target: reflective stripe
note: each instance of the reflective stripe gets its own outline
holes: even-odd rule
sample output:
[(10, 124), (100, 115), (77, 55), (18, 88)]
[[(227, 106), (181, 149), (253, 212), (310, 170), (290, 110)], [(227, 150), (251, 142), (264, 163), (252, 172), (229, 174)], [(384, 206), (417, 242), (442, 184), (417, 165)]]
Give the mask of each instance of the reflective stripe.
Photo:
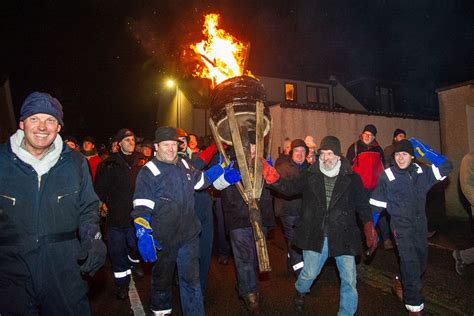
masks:
[(201, 177), (199, 181), (195, 184), (194, 189), (197, 190), (201, 189), (204, 185), (205, 181), (204, 177), (204, 173), (201, 173)]
[(391, 169), (389, 168), (388, 168), (384, 170), (389, 180), (390, 181), (396, 180), (395, 179), (395, 178)]
[(130, 261), (134, 263), (140, 263), (140, 260), (138, 259), (134, 259), (129, 256), (131, 255), (128, 255), (129, 262)]
[(416, 163), (413, 164), (417, 167), (417, 173), (419, 174), (423, 173), (423, 169)]
[(161, 173), (156, 165), (151, 161), (149, 161), (145, 166), (149, 168), (149, 169), (152, 173), (155, 176), (159, 175)]
[(224, 174), (223, 174), (213, 182), (213, 186), (218, 190), (222, 190), (226, 188), (230, 185), (225, 179)]
[(302, 268), (303, 268), (304, 264), (304, 262), (302, 261), (294, 265), (293, 266), (293, 270), (296, 271)]
[(182, 162), (184, 166), (188, 169), (190, 169), (188, 163), (183, 159), (181, 159)]
[(131, 270), (129, 268), (128, 270), (121, 272), (114, 272), (114, 277), (117, 278), (122, 278), (126, 277), (126, 276), (131, 274)]
[(430, 166), (432, 167), (433, 172), (436, 179), (440, 181), (445, 179), (446, 177), (447, 176), (442, 176), (440, 173), (439, 169), (434, 165)]
[(417, 306), (409, 305), (405, 304), (406, 309), (412, 312), (419, 312), (423, 310), (424, 308), (424, 304), (422, 303), (421, 305)]
[(385, 202), (376, 200), (372, 198), (370, 198), (369, 203), (372, 205), (380, 207), (385, 208), (387, 207), (387, 203)]
[(172, 309), (166, 309), (168, 310), (154, 311), (152, 310), (154, 316), (163, 316), (168, 315), (172, 313)]
[(133, 201), (133, 206), (134, 208), (138, 206), (145, 206), (153, 210), (155, 205), (155, 202), (151, 200), (147, 199), (136, 199), (134, 200)]

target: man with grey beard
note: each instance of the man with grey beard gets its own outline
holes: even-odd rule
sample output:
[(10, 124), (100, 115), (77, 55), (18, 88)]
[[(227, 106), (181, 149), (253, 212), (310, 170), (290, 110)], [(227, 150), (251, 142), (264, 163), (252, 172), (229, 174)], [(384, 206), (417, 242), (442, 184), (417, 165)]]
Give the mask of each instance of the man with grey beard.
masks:
[(334, 257), (338, 268), (341, 281), (340, 294), (339, 315), (353, 315), (357, 312), (358, 295), (356, 287), (356, 269), (355, 256), (359, 255), (363, 249), (360, 231), (356, 219), (356, 214), (363, 224), (367, 245), (371, 251), (375, 250), (377, 243), (377, 235), (374, 229), (369, 203), (359, 175), (353, 172), (349, 162), (341, 156), (341, 147), (339, 139), (333, 136), (327, 136), (321, 140), (319, 152), (319, 163), (315, 163), (295, 177), (288, 179), (280, 179), (278, 172), (265, 161), (263, 170), (263, 174), (267, 184), (271, 184), (271, 188), (283, 194), (290, 195), (302, 194), (301, 218), (295, 230), (294, 245), (303, 250), (303, 256), (304, 266), (295, 284), (296, 291), (294, 299), (294, 309), (301, 312), (304, 308), (304, 297), (321, 271), (328, 257)]

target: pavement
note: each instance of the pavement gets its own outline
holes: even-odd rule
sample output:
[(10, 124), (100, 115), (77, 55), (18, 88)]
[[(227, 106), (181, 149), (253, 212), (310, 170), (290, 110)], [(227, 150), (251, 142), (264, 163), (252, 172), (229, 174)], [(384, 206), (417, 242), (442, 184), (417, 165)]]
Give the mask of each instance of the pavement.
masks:
[[(429, 241), (429, 252), (428, 267), (423, 279), (424, 284), (423, 291), (426, 300), (424, 315), (474, 315), (474, 264), (468, 267), (465, 276), (461, 277), (455, 272), (454, 263), (451, 254), (453, 249), (461, 249), (474, 246), (474, 240), (467, 221), (449, 221), (442, 216), (433, 216), (430, 220), (430, 228), (438, 231)], [(261, 315), (337, 315), (339, 300), (339, 280), (334, 260), (329, 259), (307, 298), (304, 313), (296, 313), (293, 309), (292, 301), (295, 278), (288, 272), (286, 264), (286, 244), (280, 227), (276, 227), (270, 234), (267, 241), (272, 271), (259, 276)], [(357, 315), (407, 315), (405, 308), (390, 291), (393, 278), (398, 270), (398, 260), (396, 250), (384, 250), (381, 242), (378, 249), (370, 263), (363, 256), (357, 260), (359, 303)], [(142, 279), (134, 277), (129, 300), (121, 301), (115, 299), (115, 290), (109, 261), (91, 282), (90, 296), (92, 315), (150, 315), (149, 297), (151, 270), (151, 264), (144, 265), (145, 275)], [(232, 259), (227, 266), (218, 264), (217, 256), (213, 256), (209, 274), (208, 287), (205, 293), (205, 305), (206, 315), (247, 315), (244, 304), (238, 297), (236, 290), (235, 268)], [(178, 289), (175, 285), (173, 315), (181, 315)]]

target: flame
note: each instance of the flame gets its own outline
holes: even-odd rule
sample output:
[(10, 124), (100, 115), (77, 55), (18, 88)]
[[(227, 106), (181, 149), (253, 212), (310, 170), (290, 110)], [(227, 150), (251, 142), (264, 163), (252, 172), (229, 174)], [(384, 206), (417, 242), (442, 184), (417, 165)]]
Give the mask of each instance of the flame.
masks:
[(204, 65), (199, 64), (194, 71), (194, 76), (211, 79), (214, 84), (218, 84), (227, 79), (245, 74), (252, 76), (249, 71), (244, 70), (244, 66), (247, 50), (247, 46), (231, 35), (224, 30), (218, 28), (219, 14), (207, 14), (205, 18), (203, 33), (208, 39), (190, 46), (193, 50), (201, 59)]

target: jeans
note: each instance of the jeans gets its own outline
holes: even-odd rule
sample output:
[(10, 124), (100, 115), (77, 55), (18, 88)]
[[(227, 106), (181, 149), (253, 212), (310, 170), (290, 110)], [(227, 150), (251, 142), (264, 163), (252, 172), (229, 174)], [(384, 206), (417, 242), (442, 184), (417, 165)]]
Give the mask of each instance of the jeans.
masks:
[[(230, 236), (234, 259), (237, 272), (238, 290), (240, 296), (242, 297), (247, 294), (256, 292), (258, 291), (257, 282), (257, 266), (258, 262), (257, 259), (256, 246), (251, 226), (244, 228), (240, 228), (230, 231)], [(265, 235), (267, 230), (264, 226), (262, 229)]]
[(301, 249), (297, 248), (292, 245), (292, 241), (294, 236), (294, 227), (300, 216), (293, 216), (289, 215), (280, 217), (281, 222), (283, 227), (285, 237), (286, 237), (288, 245), (288, 254), (289, 264), (292, 270), (295, 274), (297, 278), (300, 273), (303, 266), (303, 257)]
[(108, 250), (112, 265), (112, 271), (113, 269), (116, 284), (121, 286), (129, 284), (130, 280), (131, 269), (134, 265), (139, 263), (139, 259), (137, 245), (137, 240), (135, 234), (135, 229), (132, 227), (108, 227), (107, 234)]
[[(341, 281), (340, 290), (340, 302), (338, 315), (353, 315), (357, 312), (358, 296), (356, 285), (357, 281), (355, 256), (344, 255), (334, 257), (338, 268)], [(321, 253), (309, 250), (303, 250), (304, 266), (295, 284), (296, 290), (300, 293), (309, 293), (311, 285), (318, 276), (328, 257), (328, 239), (325, 237), (323, 248)]]

